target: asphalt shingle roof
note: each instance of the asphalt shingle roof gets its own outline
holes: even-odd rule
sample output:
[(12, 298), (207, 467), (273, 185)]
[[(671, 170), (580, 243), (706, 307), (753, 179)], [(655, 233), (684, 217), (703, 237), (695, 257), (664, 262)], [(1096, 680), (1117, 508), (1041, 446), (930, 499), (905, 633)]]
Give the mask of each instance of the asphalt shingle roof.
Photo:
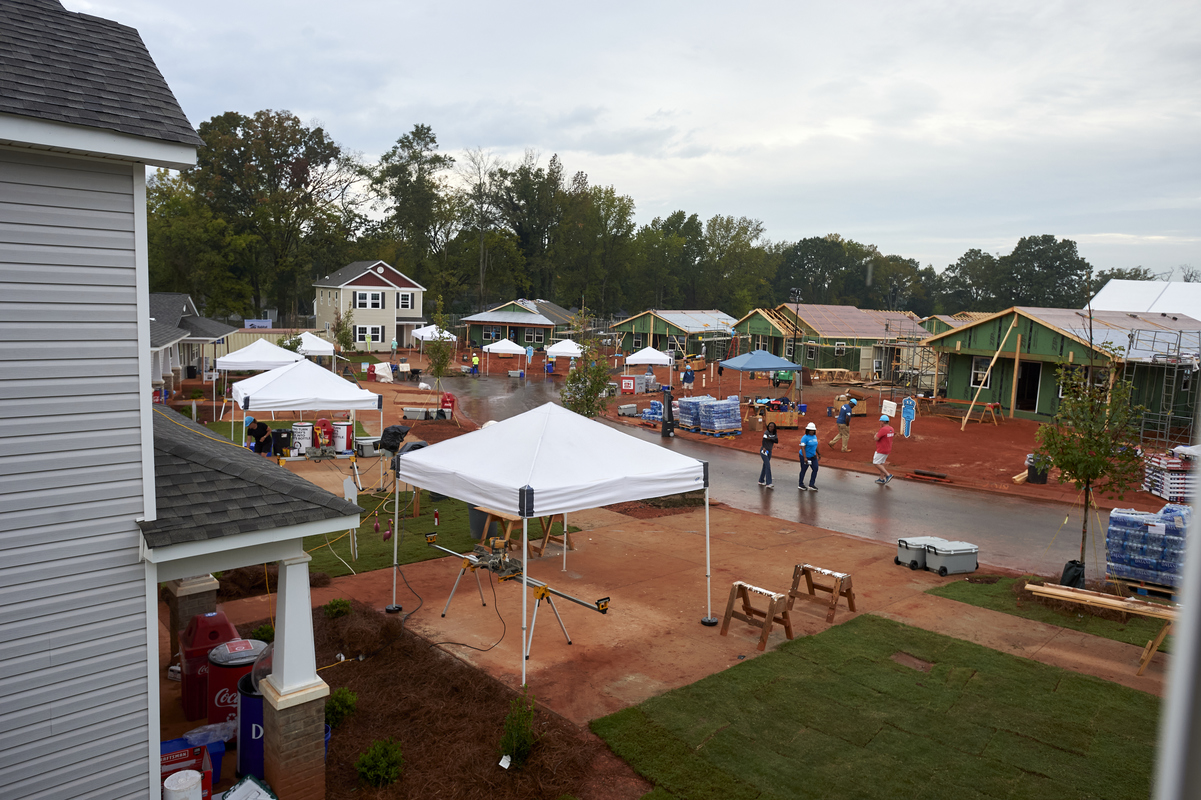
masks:
[(202, 144), (135, 29), (94, 16), (66, 11), (57, 0), (3, 0), (0, 4), (0, 112), (108, 130), (160, 140), (195, 145)]
[(218, 436), (173, 412), (154, 409), (154, 441), (157, 520), (139, 523), (148, 546), (152, 548), (193, 541), (200, 541), (365, 513), (361, 508), (326, 491), (270, 461)]

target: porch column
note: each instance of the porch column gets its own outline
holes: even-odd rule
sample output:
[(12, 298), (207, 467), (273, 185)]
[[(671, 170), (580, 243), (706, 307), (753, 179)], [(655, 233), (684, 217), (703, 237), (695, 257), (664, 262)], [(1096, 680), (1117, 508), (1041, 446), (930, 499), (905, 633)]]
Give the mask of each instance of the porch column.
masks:
[(259, 686), (264, 698), (264, 758), (265, 778), (277, 796), (291, 800), (321, 800), (325, 797), (324, 704), (330, 688), (316, 676), (311, 604), (308, 577), (309, 554), (279, 562), (275, 649), (272, 674)]
[(216, 598), (220, 583), (210, 574), (170, 581), (164, 585), (169, 614), (170, 663), (176, 663), (176, 656), (180, 652), (179, 639), (179, 632), (185, 628), (193, 617), (200, 614), (216, 611)]

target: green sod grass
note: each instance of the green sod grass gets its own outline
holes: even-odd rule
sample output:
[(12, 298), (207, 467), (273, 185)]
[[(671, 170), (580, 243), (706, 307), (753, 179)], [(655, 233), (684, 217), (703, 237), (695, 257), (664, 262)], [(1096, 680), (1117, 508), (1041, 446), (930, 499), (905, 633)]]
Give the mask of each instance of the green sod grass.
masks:
[[(392, 563), (392, 541), (383, 538), (394, 516), (393, 498), (359, 494), (358, 504), (366, 510), (357, 533), (357, 561), (351, 557), (349, 536), (345, 532), (304, 538), (304, 548), (312, 557), (310, 571), (325, 572), (333, 578), (351, 574), (348, 566), (357, 573), (389, 568)], [(411, 493), (402, 493), (400, 500), (402, 509), (407, 511), (398, 521), (401, 528), (397, 541), (397, 561), (402, 565), (443, 557), (448, 554), (427, 545), (426, 533), (438, 533), (437, 544), (459, 553), (469, 553), (478, 541), (471, 538), (468, 517), (468, 504), (454, 499), (431, 501), (428, 492), (422, 491), (421, 516), (415, 520), (411, 515)], [(540, 540), (543, 532), (537, 520), (530, 520), (530, 541)], [(439, 526), (433, 524), (433, 509), (439, 512)], [(562, 531), (557, 523), (553, 533), (558, 536)], [(374, 526), (378, 520), (381, 530), (376, 533)], [(569, 530), (576, 533), (580, 529), (569, 525)], [(512, 551), (515, 557), (520, 558), (520, 551)], [(515, 531), (515, 539), (519, 540), (519, 531)]]
[[(654, 799), (730, 800), (745, 798), (820, 798), (824, 800), (1014, 798), (1146, 798), (1150, 789), (1160, 700), (1151, 695), (867, 614), (819, 634), (786, 642), (776, 650), (592, 723), (592, 728), (618, 754), (655, 785)], [(927, 673), (891, 660), (899, 651), (934, 664)]]
[[(1131, 615), (1126, 623), (1095, 617), (1086, 611), (1071, 611), (1052, 608), (1040, 603), (1020, 600), (1013, 590), (1015, 584), (1025, 584), (1030, 577), (1020, 578), (1001, 578), (994, 584), (972, 583), (964, 579), (930, 589), (927, 593), (1023, 618), (1071, 629), (1114, 640), (1143, 647), (1157, 635), (1163, 624), (1161, 620)], [(1160, 648), (1169, 653), (1172, 636), (1168, 635)]]

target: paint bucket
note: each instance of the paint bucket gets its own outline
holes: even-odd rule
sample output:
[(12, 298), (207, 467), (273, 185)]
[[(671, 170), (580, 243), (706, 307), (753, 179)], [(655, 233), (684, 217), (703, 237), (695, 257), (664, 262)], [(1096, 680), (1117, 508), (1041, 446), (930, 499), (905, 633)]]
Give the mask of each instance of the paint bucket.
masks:
[(292, 429), (292, 447), (300, 455), (304, 454), (305, 449), (313, 446), (313, 423), (298, 422), (293, 424)]
[(348, 422), (333, 422), (333, 444), (334, 450), (338, 453), (347, 453), (353, 451), (354, 441), (352, 423)]
[(194, 770), (182, 770), (172, 774), (165, 779), (163, 786), (163, 800), (202, 800), (203, 794), (203, 774)]

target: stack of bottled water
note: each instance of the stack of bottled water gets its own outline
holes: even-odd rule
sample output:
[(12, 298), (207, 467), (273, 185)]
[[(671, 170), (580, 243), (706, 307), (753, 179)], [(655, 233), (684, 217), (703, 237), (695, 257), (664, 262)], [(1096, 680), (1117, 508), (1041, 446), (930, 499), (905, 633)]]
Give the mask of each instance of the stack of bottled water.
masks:
[(1168, 587), (1178, 587), (1183, 566), (1187, 529), (1192, 511), (1187, 505), (1167, 504), (1158, 513), (1142, 512), (1131, 509), (1115, 509), (1110, 514), (1106, 538), (1107, 572), (1112, 577), (1157, 584)]
[(642, 412), (641, 419), (649, 421), (662, 421), (663, 417), (663, 405), (662, 401), (652, 400), (648, 408)]

